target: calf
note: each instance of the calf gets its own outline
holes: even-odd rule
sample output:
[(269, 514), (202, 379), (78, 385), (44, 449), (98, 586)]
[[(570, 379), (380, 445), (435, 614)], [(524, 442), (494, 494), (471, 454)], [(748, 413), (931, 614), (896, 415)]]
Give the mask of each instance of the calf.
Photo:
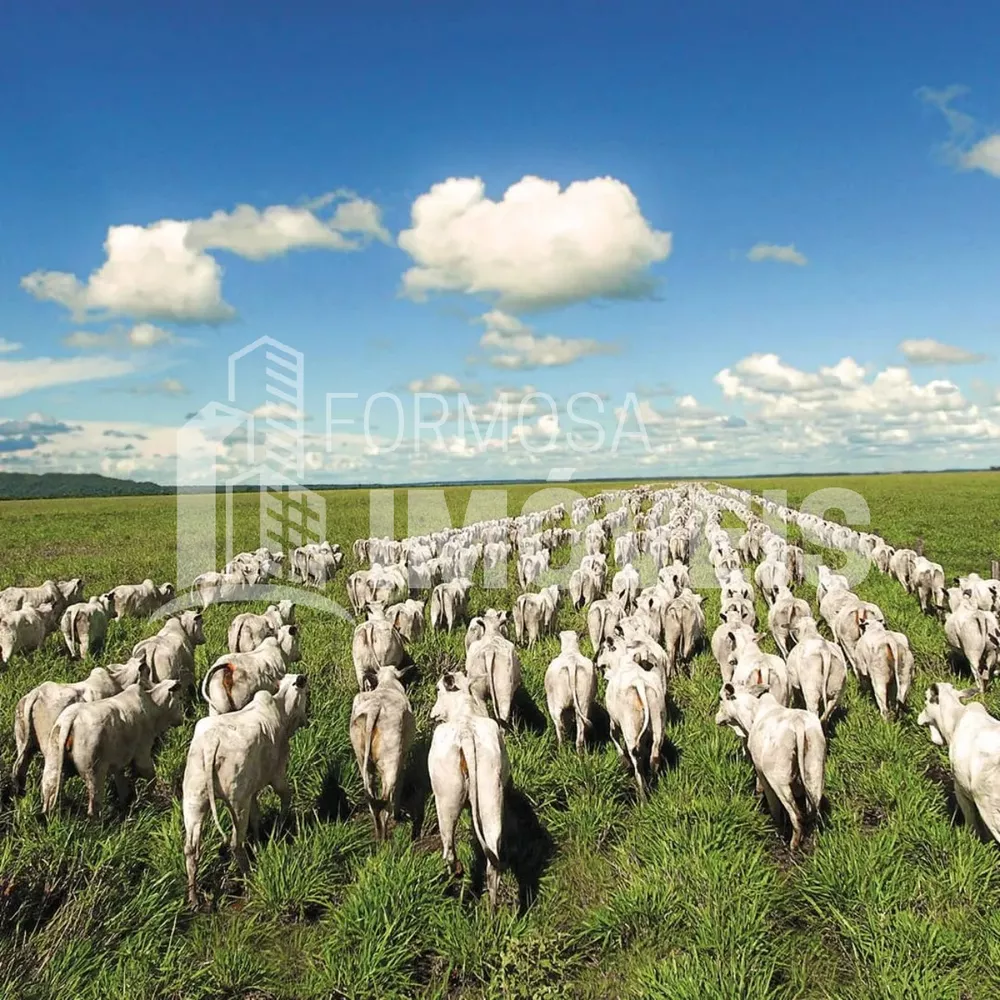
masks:
[(923, 709), (918, 718), (918, 724), (929, 726), (932, 741), (939, 746), (947, 746), (954, 780), (954, 792), (967, 826), (982, 839), (1000, 841), (1000, 721), (989, 715), (985, 707), (979, 703), (964, 704), (965, 700), (978, 694), (975, 688), (958, 691), (949, 683), (935, 683), (928, 688)]
[[(350, 724), (350, 736), (375, 829), (376, 840), (386, 839), (388, 832), (388, 820), (399, 813), (399, 794), (409, 752), (415, 732), (415, 720), (407, 697), (393, 667), (384, 667), (376, 674), (366, 674), (366, 689), (354, 696)], [(380, 778), (381, 791), (376, 795), (375, 774)]]
[(209, 669), (202, 679), (201, 694), (208, 704), (210, 717), (239, 710), (248, 705), (258, 691), (273, 691), (277, 688), (289, 665), (301, 659), (297, 638), (297, 625), (286, 625), (281, 627), (276, 635), (267, 638), (253, 651), (223, 655)]
[(70, 657), (86, 660), (91, 652), (100, 652), (103, 648), (107, 629), (108, 621), (116, 617), (113, 595), (109, 593), (98, 597), (92, 597), (88, 602), (71, 604), (63, 614), (60, 626)]
[(70, 705), (79, 702), (92, 702), (115, 695), (131, 684), (148, 686), (149, 670), (143, 659), (131, 659), (128, 664), (108, 667), (95, 667), (84, 680), (73, 683), (44, 682), (33, 689), (19, 700), (14, 712), (14, 736), (17, 755), (12, 774), (12, 786), (15, 794), (22, 794), (29, 764), (38, 751), (45, 755), (53, 726), (62, 711)]
[(576, 724), (576, 748), (579, 753), (584, 749), (586, 732), (591, 726), (590, 716), (597, 690), (597, 681), (593, 662), (580, 652), (578, 635), (572, 629), (560, 632), (561, 652), (551, 663), (545, 672), (544, 683), (548, 709), (556, 730), (557, 742), (561, 746), (564, 738), (565, 716), (570, 712), (574, 713)]
[(455, 837), (458, 820), (467, 803), (471, 807), (473, 832), (486, 857), (488, 890), (492, 907), (497, 903), (501, 863), (500, 856), (506, 790), (510, 782), (510, 768), (502, 731), (496, 722), (488, 716), (485, 705), (475, 693), (471, 679), (460, 673), (445, 673), (437, 683), (438, 697), (431, 711), (431, 718), (436, 724), (428, 757), (428, 766), (442, 843), (442, 856), (455, 875), (462, 873), (455, 849)]
[(188, 901), (192, 907), (197, 906), (197, 875), (203, 822), (209, 810), (218, 831), (224, 836), (218, 816), (217, 800), (221, 799), (230, 813), (232, 824), (230, 846), (243, 874), (249, 870), (244, 844), (248, 830), (259, 823), (258, 795), (269, 785), (280, 798), (282, 818), (287, 815), (291, 804), (291, 790), (286, 778), (290, 739), (296, 730), (307, 725), (309, 693), (307, 677), (301, 674), (286, 674), (281, 680), (274, 694), (263, 690), (256, 692), (250, 702), (239, 711), (203, 718), (196, 725), (186, 762), (182, 788), (185, 857)]
[(144, 779), (156, 777), (151, 754), (154, 743), (163, 732), (183, 722), (183, 704), (179, 680), (164, 680), (148, 689), (138, 683), (130, 685), (119, 693), (96, 701), (72, 703), (61, 712), (53, 726), (47, 742), (42, 780), (42, 812), (49, 815), (56, 807), (60, 796), (65, 759), (69, 759), (86, 785), (88, 793), (88, 816), (95, 817), (103, 803), (106, 780), (110, 773), (115, 783), (119, 801), (124, 805), (129, 799), (129, 784), (124, 770), (131, 764)]
[(282, 600), (276, 605), (269, 605), (264, 614), (245, 613), (237, 615), (231, 623), (227, 636), (228, 648), (231, 653), (252, 651), (267, 637), (276, 635), (281, 626), (295, 623), (294, 603), (290, 600)]
[(725, 684), (720, 694), (720, 706), (715, 720), (717, 725), (728, 725), (744, 737), (773, 819), (780, 825), (783, 811), (789, 817), (793, 831), (790, 846), (792, 851), (797, 850), (801, 842), (805, 823), (812, 817), (818, 816), (823, 793), (826, 750), (826, 739), (819, 719), (811, 711), (782, 707), (770, 693), (739, 692), (732, 684)]

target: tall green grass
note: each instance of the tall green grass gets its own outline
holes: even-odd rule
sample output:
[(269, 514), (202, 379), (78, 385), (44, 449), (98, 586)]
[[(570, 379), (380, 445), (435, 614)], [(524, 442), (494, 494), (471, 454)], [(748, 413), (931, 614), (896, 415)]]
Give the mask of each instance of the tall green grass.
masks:
[[(32, 769), (27, 796), (0, 807), (0, 985), (9, 997), (218, 998), (380, 997), (947, 998), (1000, 996), (1000, 879), (997, 852), (953, 821), (945, 757), (914, 723), (925, 684), (950, 675), (942, 629), (890, 580), (874, 575), (858, 588), (911, 638), (919, 668), (910, 710), (900, 721), (884, 724), (868, 694), (850, 680), (830, 738), (825, 822), (794, 858), (753, 794), (754, 776), (730, 732), (713, 725), (720, 675), (707, 649), (671, 687), (670, 766), (642, 807), (610, 744), (593, 744), (583, 757), (557, 745), (544, 711), (543, 671), (559, 647), (555, 636), (522, 653), (529, 720), (509, 737), (517, 826), (507, 840), (513, 868), (502, 877), (502, 908), (494, 915), (478, 896), (477, 862), (465, 818), (459, 854), (469, 876), (460, 887), (445, 876), (430, 798), (422, 838), (411, 845), (408, 824), (398, 826), (387, 844), (375, 845), (346, 729), (354, 690), (348, 623), (302, 608), (303, 665), (313, 685), (313, 725), (294, 737), (290, 771), (294, 792), (293, 820), (276, 827), (277, 800), (264, 796), (264, 838), (255, 845), (250, 877), (240, 881), (213, 827), (206, 825), (201, 880), (211, 905), (195, 915), (185, 908), (179, 787), (188, 740), (202, 708), (192, 705), (184, 726), (168, 734), (158, 752), (156, 780), (139, 782), (137, 799), (123, 816), (111, 797), (99, 822), (86, 821), (78, 779), (67, 781), (65, 807), (47, 826), (38, 818), (38, 764)], [(0, 586), (80, 574), (90, 592), (146, 577), (173, 579), (175, 516), (171, 497), (0, 503), (4, 540)], [(994, 478), (873, 477), (822, 484), (857, 488), (868, 500), (873, 522), (893, 542), (924, 536), (927, 553), (952, 572), (986, 568), (999, 539)], [(77, 679), (85, 669), (66, 660), (54, 638), (35, 655), (16, 658), (0, 679), (0, 767), (9, 772), (13, 746), (10, 722), (17, 698), (41, 679)], [(426, 747), (437, 672), (464, 659), (462, 633), (428, 635), (411, 649), (422, 675), (411, 692), (421, 745)], [(368, 492), (331, 492), (328, 534), (345, 547), (368, 530)], [(227, 622), (244, 606), (226, 606), (206, 613), (207, 645), (197, 650), (199, 672), (224, 649)], [(120, 660), (153, 625), (114, 622), (104, 660)], [(254, 496), (236, 497), (236, 547), (256, 547), (258, 526)], [(510, 606), (517, 591), (512, 574), (506, 591), (473, 591), (472, 607)], [(461, 524), (470, 490), (446, 491), (453, 522)], [(345, 577), (356, 567), (352, 557), (327, 592), (346, 607)], [(508, 512), (518, 514), (536, 487), (511, 488)], [(563, 606), (558, 627), (585, 630), (584, 615)], [(796, 499), (820, 485), (813, 479), (791, 481), (790, 500)], [(407, 532), (405, 493), (395, 505), (397, 536)], [(704, 591), (710, 630), (717, 621), (718, 594)], [(584, 495), (608, 488), (605, 484), (572, 485)]]

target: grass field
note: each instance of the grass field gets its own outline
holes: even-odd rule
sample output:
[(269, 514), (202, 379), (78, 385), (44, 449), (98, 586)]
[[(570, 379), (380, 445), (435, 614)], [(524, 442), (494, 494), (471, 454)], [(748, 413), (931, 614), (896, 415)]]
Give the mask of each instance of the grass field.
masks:
[[(63, 810), (46, 827), (39, 818), (38, 765), (31, 772), (28, 795), (0, 810), (0, 995), (30, 998), (274, 997), (632, 998), (988, 998), (1000, 996), (1000, 855), (952, 820), (946, 758), (914, 723), (927, 682), (949, 676), (943, 631), (893, 582), (874, 573), (857, 591), (882, 606), (891, 625), (909, 634), (919, 668), (906, 718), (886, 725), (851, 677), (830, 741), (825, 825), (793, 859), (753, 794), (754, 779), (731, 734), (713, 725), (720, 675), (708, 650), (672, 688), (671, 765), (648, 803), (640, 806), (610, 744), (557, 751), (551, 723), (535, 712), (509, 737), (517, 828), (498, 912), (446, 879), (429, 801), (423, 839), (411, 845), (407, 823), (397, 827), (390, 843), (376, 846), (347, 735), (354, 679), (348, 624), (306, 608), (300, 611), (303, 663), (312, 683), (312, 725), (292, 740), (293, 820), (257, 844), (246, 886), (219, 854), (220, 836), (207, 826), (201, 885), (215, 896), (211, 909), (194, 915), (185, 908), (179, 787), (187, 745), (201, 706), (191, 706), (185, 726), (169, 733), (157, 755), (157, 780), (139, 783), (137, 799), (123, 818), (110, 795), (101, 822), (86, 821), (79, 780), (67, 782)], [(171, 497), (0, 503), (0, 586), (82, 575), (89, 594), (126, 581), (174, 579), (175, 507)], [(897, 544), (919, 537), (948, 573), (987, 570), (1000, 545), (1000, 476), (985, 474), (742, 481), (733, 485), (760, 491), (786, 488), (793, 505), (819, 487), (857, 489), (870, 505), (873, 526)], [(0, 764), (5, 784), (12, 757), (11, 717), (18, 697), (42, 679), (71, 680), (84, 675), (52, 638), (43, 651), (14, 661), (0, 678)], [(421, 744), (426, 747), (434, 681), (442, 667), (464, 660), (462, 632), (429, 636), (410, 649), (423, 674), (411, 693)], [(368, 492), (330, 492), (327, 535), (348, 551), (347, 564), (328, 592), (345, 606), (352, 539), (368, 533)], [(544, 712), (543, 673), (559, 642), (551, 637), (521, 655), (528, 694)], [(207, 645), (198, 649), (199, 672), (224, 649), (227, 622), (246, 606), (216, 606), (206, 612)], [(119, 662), (155, 625), (115, 622), (102, 662)], [(254, 495), (236, 497), (236, 546), (256, 548), (258, 525)], [(514, 594), (474, 589), (471, 607), (511, 606)], [(461, 524), (469, 490), (446, 492), (454, 523)], [(509, 489), (509, 513), (517, 513), (537, 486)], [(562, 606), (558, 625), (584, 630), (584, 616)], [(710, 631), (718, 621), (718, 594), (704, 592)], [(397, 534), (406, 532), (405, 493), (396, 497)], [(474, 869), (466, 816), (460, 857)], [(610, 486), (572, 484), (585, 496)], [(993, 691), (985, 701), (996, 715), (1000, 701)], [(273, 816), (278, 800), (267, 796), (264, 811)]]

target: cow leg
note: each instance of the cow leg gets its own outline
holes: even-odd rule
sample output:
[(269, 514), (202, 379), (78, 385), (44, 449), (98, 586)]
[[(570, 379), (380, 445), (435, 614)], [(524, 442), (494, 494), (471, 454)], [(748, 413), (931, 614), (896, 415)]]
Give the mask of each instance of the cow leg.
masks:
[(981, 839), (988, 839), (981, 822), (978, 810), (973, 800), (961, 789), (956, 785), (954, 789), (957, 802), (962, 813), (965, 824), (973, 834)]
[(563, 707), (556, 705), (549, 705), (550, 713), (553, 720), (557, 740), (557, 744), (560, 749), (564, 741), (565, 729)]
[(28, 768), (36, 749), (36, 744), (33, 726), (29, 721), (27, 737), (17, 748), (17, 756), (12, 769), (12, 790), (15, 795), (20, 795), (24, 791)]
[(789, 849), (793, 852), (798, 849), (801, 843), (803, 832), (804, 818), (789, 785), (784, 787), (772, 788), (773, 793), (790, 820), (793, 831)]
[(187, 895), (189, 906), (197, 907), (197, 873), (202, 833), (202, 826), (207, 808), (207, 798), (201, 797), (196, 801), (184, 800), (183, 807), (185, 832), (184, 851), (187, 882)]
[(487, 884), (491, 908), (495, 909), (498, 902), (498, 896), (500, 873), (498, 869), (494, 864), (492, 860), (487, 859)]
[(462, 868), (455, 851), (455, 837), (458, 821), (465, 804), (465, 795), (464, 790), (458, 794), (446, 795), (435, 795), (435, 801), (439, 828), (442, 844), (442, 857), (454, 876), (459, 877), (462, 873)]
[(257, 795), (251, 799), (248, 823), (248, 829), (250, 837), (255, 841), (260, 838), (261, 828), (261, 815)]
[(88, 816), (92, 818), (98, 816), (103, 805), (107, 775), (107, 769), (101, 766), (97, 766), (92, 769), (86, 771), (82, 774), (88, 793)]
[(873, 676), (871, 679), (871, 685), (874, 697), (881, 716), (884, 720), (888, 721), (890, 717), (888, 703), (888, 690), (885, 684), (877, 682)]
[(286, 820), (290, 812), (292, 795), (290, 787), (287, 780), (287, 774), (283, 772), (273, 778), (271, 783), (271, 787), (278, 796), (280, 801), (280, 816), (282, 823)]
[(247, 808), (239, 809), (233, 809), (233, 828), (230, 843), (232, 853), (241, 873), (244, 877), (249, 874), (249, 861), (246, 849), (246, 842), (251, 810), (248, 803)]
[(131, 798), (132, 789), (127, 777), (123, 770), (115, 770), (112, 776), (115, 786), (116, 795), (122, 809), (125, 809)]

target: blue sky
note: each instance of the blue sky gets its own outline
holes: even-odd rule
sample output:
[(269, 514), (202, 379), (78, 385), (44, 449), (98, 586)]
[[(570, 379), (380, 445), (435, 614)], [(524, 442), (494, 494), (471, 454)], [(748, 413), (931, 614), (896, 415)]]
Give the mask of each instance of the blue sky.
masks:
[[(0, 54), (6, 102), (0, 241), (0, 470), (91, 471), (171, 482), (176, 474), (177, 429), (207, 402), (226, 399), (227, 355), (266, 334), (305, 354), (303, 445), (310, 480), (351, 482), (544, 476), (550, 468), (573, 468), (578, 476), (971, 467), (1000, 462), (997, 334), (1000, 329), (1000, 102), (995, 55), (1000, 9), (966, 4), (961, 19), (932, 4), (834, 7), (626, 4), (612, 16), (605, 5), (506, 4), (495, 10), (439, 2), (430, 14), (390, 3), (347, 17), (310, 4), (249, 16), (244, 6), (178, 4), (153, 12), (115, 4), (92, 16), (75, 5), (42, 3), (7, 14)], [(481, 445), (467, 420), (415, 433), (411, 386), (438, 388), (451, 414), (465, 389), (473, 416), (497, 414), (496, 393), (507, 388), (512, 424)], [(566, 402), (577, 391), (603, 397), (577, 408), (605, 426), (605, 443), (583, 456), (572, 448)], [(407, 416), (400, 448), (388, 449), (397, 418), (383, 400), (364, 435), (363, 401), (378, 390), (398, 393)], [(325, 393), (358, 392), (337, 413), (357, 420), (327, 443)], [(222, 477), (243, 461), (239, 441), (200, 443)], [(261, 381), (243, 384), (238, 406), (266, 414)]]

